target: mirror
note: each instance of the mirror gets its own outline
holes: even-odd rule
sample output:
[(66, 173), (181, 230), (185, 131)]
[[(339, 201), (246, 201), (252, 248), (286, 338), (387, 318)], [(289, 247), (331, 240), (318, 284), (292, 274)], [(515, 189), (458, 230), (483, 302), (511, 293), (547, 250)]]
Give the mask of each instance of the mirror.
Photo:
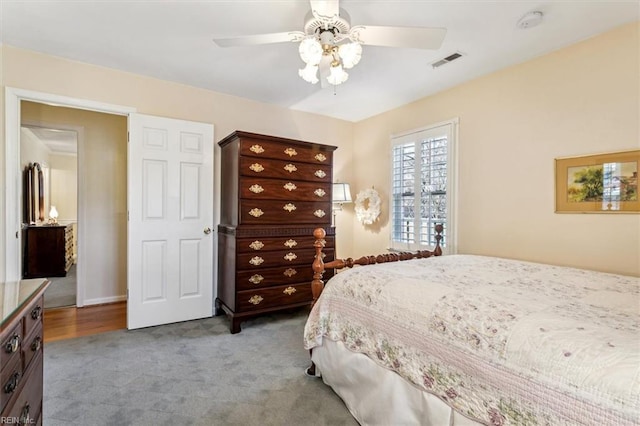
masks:
[(24, 186), (25, 190), (24, 195), (25, 205), (23, 210), (25, 213), (25, 223), (32, 224), (41, 223), (45, 220), (44, 183), (44, 178), (42, 168), (39, 163), (30, 163), (27, 167), (24, 173)]

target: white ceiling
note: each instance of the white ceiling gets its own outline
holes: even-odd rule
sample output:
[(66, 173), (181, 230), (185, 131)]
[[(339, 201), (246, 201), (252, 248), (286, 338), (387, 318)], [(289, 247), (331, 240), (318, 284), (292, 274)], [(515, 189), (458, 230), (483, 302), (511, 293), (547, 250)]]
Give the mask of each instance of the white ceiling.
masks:
[[(334, 90), (307, 83), (298, 76), (298, 69), (303, 66), (294, 43), (227, 48), (216, 47), (212, 38), (301, 30), (310, 3), (306, 0), (164, 1), (135, 0), (126, 1), (50, 0), (32, 1), (0, 0), (0, 41), (4, 44), (207, 89), (280, 106), (355, 121), (361, 120), (513, 64), (522, 62), (630, 22), (640, 20), (640, 5), (638, 1), (592, 0), (518, 1), (444, 0), (382, 1), (342, 0), (339, 5), (351, 15), (351, 25), (410, 26), (443, 27), (448, 30), (442, 47), (436, 51), (370, 46), (364, 46), (361, 62), (351, 70), (349, 80)], [(544, 12), (543, 24), (522, 31), (515, 26), (525, 13), (535, 10)], [(463, 53), (464, 57), (434, 70), (430, 64), (455, 52)]]
[(77, 154), (77, 133), (73, 131), (54, 129), (32, 126), (23, 126), (22, 131), (27, 133), (32, 138), (41, 142), (51, 153), (58, 154)]

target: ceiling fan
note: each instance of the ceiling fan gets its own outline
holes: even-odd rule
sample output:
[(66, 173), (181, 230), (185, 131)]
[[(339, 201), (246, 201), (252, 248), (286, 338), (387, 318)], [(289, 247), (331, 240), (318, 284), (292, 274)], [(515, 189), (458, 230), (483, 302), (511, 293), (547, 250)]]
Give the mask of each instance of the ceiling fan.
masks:
[(299, 75), (307, 82), (314, 84), (320, 81), (323, 88), (328, 83), (336, 85), (347, 81), (348, 75), (345, 69), (350, 69), (359, 62), (362, 52), (362, 45), (369, 45), (425, 49), (439, 49), (444, 39), (447, 29), (439, 28), (371, 26), (367, 25), (351, 26), (350, 17), (346, 11), (339, 7), (339, 0), (310, 0), (311, 10), (306, 14), (303, 31), (297, 31), (243, 36), (230, 38), (215, 38), (214, 42), (221, 47), (247, 46), (285, 42), (299, 42), (299, 53), (306, 66), (299, 70)]

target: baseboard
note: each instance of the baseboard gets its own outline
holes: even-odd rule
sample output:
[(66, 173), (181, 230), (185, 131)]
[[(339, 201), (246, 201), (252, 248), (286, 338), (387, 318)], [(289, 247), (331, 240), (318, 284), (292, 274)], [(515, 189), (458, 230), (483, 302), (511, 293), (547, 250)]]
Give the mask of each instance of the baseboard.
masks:
[(100, 298), (89, 299), (85, 300), (83, 306), (97, 305), (104, 304), (119, 302), (127, 300), (126, 295), (122, 295), (120, 296), (115, 296)]

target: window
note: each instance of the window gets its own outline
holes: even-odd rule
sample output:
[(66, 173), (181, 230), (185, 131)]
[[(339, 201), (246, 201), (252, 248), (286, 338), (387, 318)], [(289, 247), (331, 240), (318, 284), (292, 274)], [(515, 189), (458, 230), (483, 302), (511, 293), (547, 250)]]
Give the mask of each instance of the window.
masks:
[(391, 248), (401, 250), (417, 250), (432, 247), (436, 245), (434, 226), (442, 223), (444, 230), (441, 245), (446, 252), (453, 253), (455, 243), (453, 224), (455, 204), (454, 192), (455, 184), (455, 137), (457, 120), (392, 137), (392, 153)]

